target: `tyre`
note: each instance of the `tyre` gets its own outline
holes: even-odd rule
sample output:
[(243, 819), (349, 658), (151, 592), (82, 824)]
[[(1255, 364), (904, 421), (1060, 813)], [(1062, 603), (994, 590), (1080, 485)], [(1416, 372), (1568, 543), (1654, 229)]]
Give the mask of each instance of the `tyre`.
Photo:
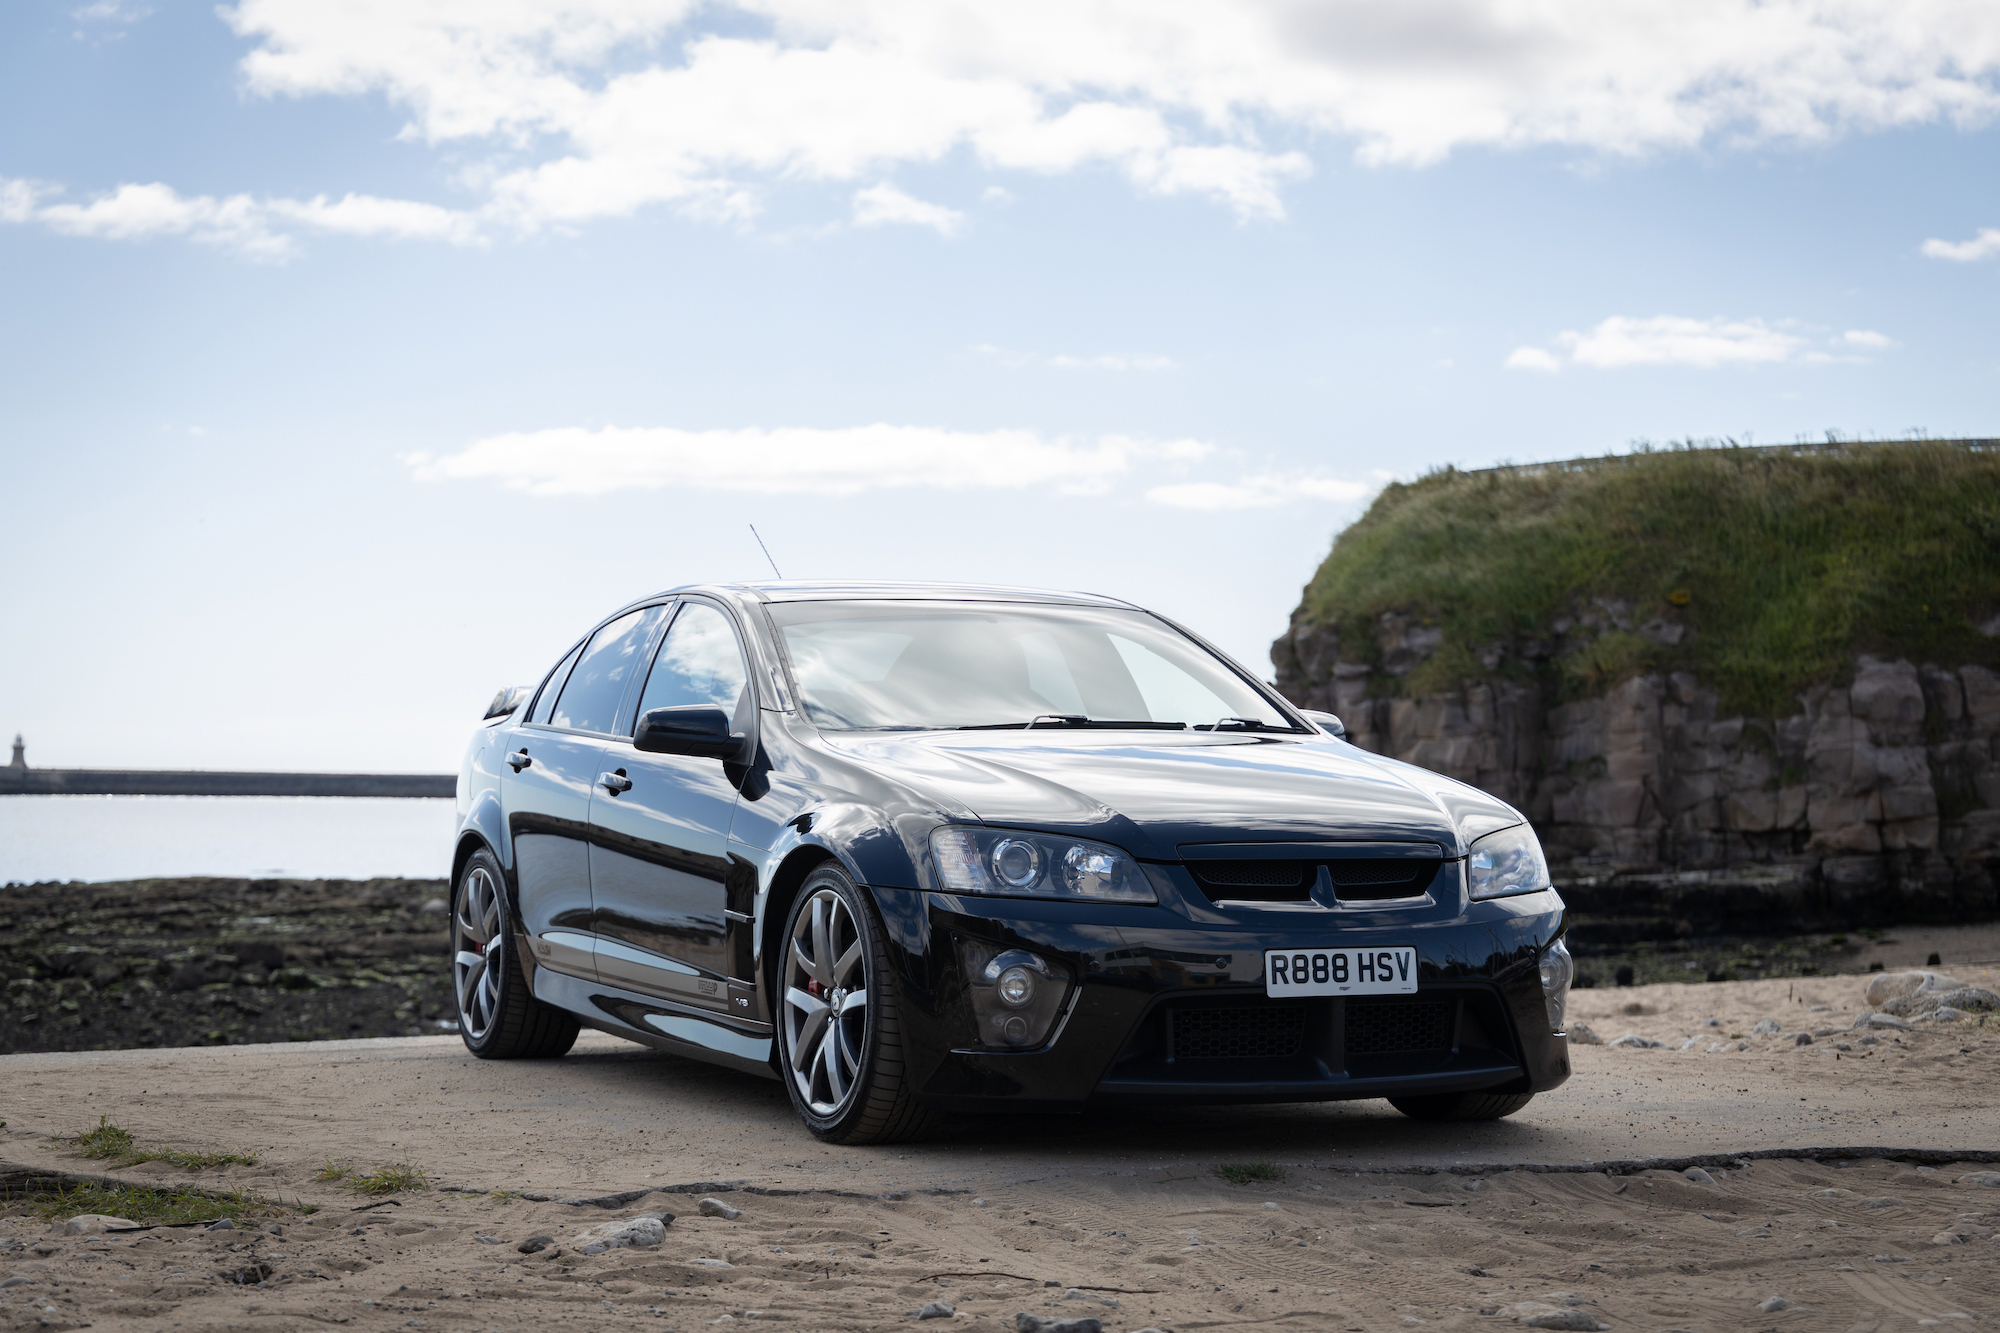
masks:
[(561, 1056), (573, 1046), (581, 1026), (573, 1015), (537, 1000), (531, 992), (515, 947), (516, 933), (503, 896), (504, 877), (496, 858), (483, 848), (466, 861), (453, 894), (451, 973), (462, 1040), (473, 1055), (488, 1059), (549, 1058)]
[(781, 1075), (801, 1120), (822, 1141), (852, 1145), (898, 1142), (918, 1136), (934, 1124), (935, 1115), (916, 1101), (907, 1083), (896, 983), (872, 905), (842, 869), (830, 863), (809, 874), (790, 912), (777, 971), (778, 1055)]
[(1403, 1114), (1417, 1120), (1462, 1122), (1500, 1119), (1518, 1112), (1530, 1103), (1534, 1094), (1505, 1094), (1459, 1093), (1428, 1096), (1389, 1098), (1390, 1104)]

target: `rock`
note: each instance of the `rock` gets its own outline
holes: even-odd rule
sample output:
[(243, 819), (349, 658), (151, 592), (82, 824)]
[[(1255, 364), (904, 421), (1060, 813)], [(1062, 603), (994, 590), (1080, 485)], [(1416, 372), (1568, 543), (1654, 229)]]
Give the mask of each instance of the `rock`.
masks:
[(1528, 1328), (1559, 1330), (1575, 1330), (1584, 1333), (1597, 1333), (1610, 1327), (1588, 1312), (1577, 1308), (1555, 1310), (1529, 1316), (1519, 1321)]
[(982, 1197), (977, 1197), (971, 1200), (971, 1205), (977, 1207), (983, 1207), (988, 1206), (988, 1201)]
[(505, 1244), (503, 1240), (497, 1237), (488, 1235), (480, 1235), (474, 1237), (475, 1242), (483, 1244), (496, 1245)]
[(1936, 1022), (1955, 1022), (1974, 1016), (1966, 1011), (1946, 1006), (1942, 1006), (1925, 1017)]
[(735, 1220), (741, 1216), (740, 1211), (711, 1196), (699, 1200), (698, 1209), (701, 1215), (721, 1218), (725, 1220)]
[(1890, 1000), (1921, 992), (1961, 988), (1963, 983), (1934, 972), (1923, 970), (1878, 973), (1871, 978), (1864, 992), (1865, 1002), (1873, 1009), (1883, 1009)]
[(1880, 1038), (1870, 1035), (1859, 1037), (1854, 1044), (1865, 1047), (1872, 1047), (1880, 1044)]
[(594, 1254), (620, 1248), (655, 1248), (663, 1242), (671, 1217), (667, 1215), (645, 1215), (637, 1218), (606, 1223), (585, 1232), (575, 1240), (583, 1253)]
[(208, 1232), (225, 1231), (231, 1231), (239, 1229), (237, 1224), (229, 1218), (223, 1218), (215, 1221), (203, 1229)]
[(1879, 1196), (1865, 1200), (1862, 1206), (1868, 1209), (1877, 1209), (1889, 1207), (1900, 1206), (1903, 1201), (1893, 1196)]
[(1608, 1043), (1609, 1047), (1621, 1047), (1635, 1049), (1661, 1049), (1665, 1046), (1664, 1042), (1632, 1033), (1628, 1033)]
[(1709, 1173), (1700, 1167), (1689, 1167), (1682, 1173), (1686, 1179), (1695, 1184), (1713, 1186), (1717, 1184), (1716, 1179)]
[(1571, 1045), (1604, 1045), (1604, 1041), (1587, 1023), (1573, 1022), (1568, 1025), (1568, 1039)]
[(1917, 1017), (1935, 1013), (1938, 1009), (1947, 1007), (1962, 1011), (1977, 1012), (1992, 1012), (2000, 1009), (2000, 995), (1981, 987), (1953, 986), (1916, 992), (1891, 999), (1880, 1006), (1884, 1012), (1903, 1017)]
[(1781, 1025), (1774, 1019), (1765, 1019), (1757, 1023), (1751, 1030), (1751, 1036), (1764, 1037), (1781, 1035), (1783, 1030)]
[(554, 1243), (554, 1238), (547, 1234), (538, 1234), (525, 1239), (516, 1246), (518, 1252), (525, 1254), (533, 1254), (538, 1253)]
[(1693, 1036), (1689, 1036), (1679, 1043), (1676, 1049), (1680, 1051), (1686, 1051), (1691, 1049), (1699, 1043), (1700, 1038)]
[(913, 1316), (920, 1320), (951, 1317), (955, 1312), (955, 1306), (949, 1303), (941, 1301), (933, 1301), (927, 1303), (917, 1310), (912, 1312)]
[(1071, 1319), (1048, 1319), (1022, 1310), (1016, 1314), (1015, 1321), (1016, 1333), (1102, 1333), (1102, 1322), (1094, 1317), (1082, 1317)]
[(1865, 1027), (1884, 1028), (1907, 1031), (1914, 1027), (1909, 1020), (1885, 1013), (1873, 1013), (1858, 1016), (1855, 1022), (1855, 1028)]
[(423, 914), (446, 914), (449, 910), (449, 903), (442, 897), (433, 897), (423, 902), (418, 910)]
[(1957, 1183), (1974, 1185), (1995, 1188), (2000, 1188), (2000, 1172), (1992, 1171), (1980, 1171), (1963, 1174), (1956, 1178)]
[(690, 1261), (695, 1265), (708, 1267), (729, 1269), (736, 1266), (727, 1261), (710, 1257), (699, 1257)]
[(63, 1223), (62, 1235), (86, 1235), (120, 1230), (139, 1229), (140, 1224), (124, 1218), (104, 1214), (86, 1213), (71, 1217)]
[(1836, 1187), (1830, 1187), (1811, 1192), (1813, 1197), (1832, 1200), (1852, 1197), (1853, 1192), (1848, 1190)]
[(1758, 1304), (1757, 1309), (1764, 1313), (1774, 1313), (1790, 1308), (1793, 1302), (1779, 1295), (1773, 1295)]
[(31, 1284), (36, 1280), (30, 1277), (15, 1275), (0, 1281), (0, 1290), (8, 1289), (16, 1286)]
[(1794, 1044), (1798, 1046), (1805, 1046), (1814, 1044), (1814, 1038), (1810, 1033), (1800, 1032), (1795, 1035), (1794, 1040)]

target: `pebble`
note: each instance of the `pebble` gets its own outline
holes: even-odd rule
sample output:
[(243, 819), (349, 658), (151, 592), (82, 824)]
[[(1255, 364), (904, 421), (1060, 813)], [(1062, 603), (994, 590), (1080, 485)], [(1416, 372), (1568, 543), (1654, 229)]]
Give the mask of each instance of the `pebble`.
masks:
[(1981, 1171), (1963, 1174), (1955, 1178), (1957, 1183), (1970, 1184), (1987, 1187), (2000, 1188), (2000, 1172), (1992, 1171)]
[(1682, 1041), (1677, 1048), (1680, 1051), (1687, 1051), (1694, 1047), (1700, 1041), (1699, 1037), (1691, 1035)]
[(1782, 1026), (1774, 1019), (1767, 1019), (1758, 1022), (1751, 1030), (1751, 1036), (1774, 1036), (1782, 1034)]
[(1905, 1031), (1912, 1030), (1913, 1025), (1909, 1020), (1885, 1013), (1870, 1013), (1857, 1016), (1854, 1027), (1886, 1028)]
[(1602, 1323), (1593, 1315), (1581, 1309), (1569, 1308), (1530, 1316), (1522, 1322), (1526, 1327), (1540, 1329), (1581, 1331), (1581, 1333), (1596, 1333), (1611, 1326)]
[(239, 1229), (233, 1220), (226, 1218), (221, 1218), (203, 1229), (209, 1232), (224, 1231), (230, 1231)]
[(734, 1208), (713, 1197), (705, 1197), (698, 1202), (698, 1209), (701, 1215), (721, 1218), (725, 1220), (735, 1220), (741, 1216), (740, 1210)]
[(1262, 1204), (1263, 1209), (1274, 1210), (1278, 1208), (1278, 1205), (1274, 1202), (1267, 1201)]
[(1814, 1038), (1810, 1033), (1800, 1032), (1794, 1037), (1794, 1044), (1798, 1046), (1808, 1046), (1814, 1044)]
[(656, 1248), (663, 1242), (671, 1216), (657, 1214), (603, 1224), (584, 1233), (576, 1239), (583, 1253), (595, 1254), (618, 1248)]
[(919, 1320), (925, 1320), (937, 1318), (947, 1318), (955, 1314), (955, 1305), (941, 1301), (933, 1301), (927, 1303), (917, 1310), (910, 1313)]
[(1682, 1173), (1686, 1179), (1695, 1184), (1713, 1186), (1717, 1184), (1715, 1178), (1704, 1169), (1697, 1167), (1689, 1167)]
[(1712, 1027), (1720, 1027), (1720, 1019), (1712, 1016), (1704, 1019), (1703, 1026)]
[(35, 1280), (29, 1277), (16, 1275), (0, 1281), (0, 1289), (5, 1289), (20, 1285), (32, 1284)]
[(1632, 1033), (1628, 1033), (1608, 1043), (1609, 1047), (1621, 1047), (1635, 1049), (1664, 1049), (1665, 1042)]
[(982, 1197), (977, 1197), (970, 1201), (973, 1207), (983, 1207), (988, 1206), (988, 1201)]
[(518, 1252), (525, 1254), (534, 1254), (539, 1252), (554, 1243), (554, 1238), (547, 1234), (538, 1234), (525, 1239), (516, 1246)]
[(1903, 1201), (1893, 1196), (1879, 1196), (1865, 1200), (1862, 1206), (1868, 1209), (1878, 1209), (1882, 1208), (1900, 1206)]
[(1572, 1022), (1568, 1028), (1568, 1039), (1571, 1045), (1605, 1045), (1604, 1041), (1588, 1024), (1581, 1022)]
[(1779, 1295), (1774, 1295), (1761, 1302), (1755, 1308), (1764, 1313), (1774, 1313), (1790, 1308), (1793, 1302)]
[(1048, 1319), (1022, 1310), (1016, 1314), (1015, 1321), (1016, 1333), (1102, 1333), (1102, 1322), (1094, 1317), (1083, 1317), (1071, 1319)]

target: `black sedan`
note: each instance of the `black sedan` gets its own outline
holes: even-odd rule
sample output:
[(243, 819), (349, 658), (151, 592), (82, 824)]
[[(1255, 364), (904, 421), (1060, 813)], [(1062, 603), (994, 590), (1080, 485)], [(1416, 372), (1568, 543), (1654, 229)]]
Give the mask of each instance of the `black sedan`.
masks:
[(1534, 833), (1519, 812), (1475, 788), (1350, 746), (1334, 716), (1301, 712), (1190, 631), (1113, 598), (985, 587), (782, 583), (678, 588), (623, 608), (590, 630), (535, 687), (502, 691), (468, 749), (459, 783), (451, 961), (463, 1040), (481, 1058), (557, 1057), (583, 1027), (782, 1081), (811, 1132), (832, 1143), (886, 1142), (918, 1135), (942, 1112), (1070, 1111), (1091, 1103), (1305, 1101), (1380, 1097), (1419, 1119), (1504, 1117), (1566, 1079), (1564, 911)]

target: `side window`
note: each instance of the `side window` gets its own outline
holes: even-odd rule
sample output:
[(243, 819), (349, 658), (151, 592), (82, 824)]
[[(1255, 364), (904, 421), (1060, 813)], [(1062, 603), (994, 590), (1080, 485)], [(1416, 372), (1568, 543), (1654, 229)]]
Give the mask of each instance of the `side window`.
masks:
[(552, 725), (573, 730), (607, 733), (614, 731), (618, 718), (618, 709), (638, 672), (643, 669), (645, 654), (667, 609), (662, 605), (632, 611), (602, 627), (587, 644), (563, 688), (550, 721)]
[(567, 675), (575, 663), (582, 650), (579, 644), (550, 674), (546, 680), (527, 720), (534, 724), (546, 724), (554, 708), (557, 697), (563, 686)]
[(724, 614), (705, 603), (686, 602), (669, 630), (646, 684), (636, 716), (661, 707), (711, 704), (731, 714), (733, 730), (747, 730), (753, 708), (743, 658), (732, 626)]

